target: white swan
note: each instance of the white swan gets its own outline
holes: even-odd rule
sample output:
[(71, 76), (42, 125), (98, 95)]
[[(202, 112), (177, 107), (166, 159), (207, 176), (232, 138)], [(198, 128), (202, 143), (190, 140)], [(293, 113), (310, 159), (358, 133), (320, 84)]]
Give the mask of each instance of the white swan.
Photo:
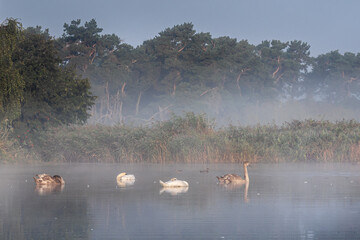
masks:
[(189, 186), (188, 182), (181, 180), (175, 179), (177, 178), (172, 178), (170, 181), (164, 182), (160, 180), (159, 181), (161, 185), (165, 188), (166, 187), (187, 187)]
[(126, 172), (123, 172), (117, 175), (117, 181), (124, 181), (131, 180), (135, 180), (135, 176), (131, 174), (127, 174)]
[(127, 174), (124, 172), (119, 174), (118, 174), (116, 178), (118, 186), (120, 187), (124, 187), (132, 185), (135, 183), (135, 176), (131, 174)]

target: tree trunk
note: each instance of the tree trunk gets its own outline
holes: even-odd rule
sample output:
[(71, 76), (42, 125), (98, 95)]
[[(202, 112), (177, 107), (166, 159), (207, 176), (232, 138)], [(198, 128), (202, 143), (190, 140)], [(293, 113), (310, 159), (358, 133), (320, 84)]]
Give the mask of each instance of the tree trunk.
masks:
[(111, 111), (110, 110), (110, 97), (108, 89), (108, 82), (106, 82), (105, 87), (105, 94), (106, 100), (107, 112)]
[(242, 69), (240, 73), (238, 74), (237, 81), (237, 85), (240, 95), (241, 96), (242, 96), (240, 84), (239, 85), (240, 79), (242, 75), (243, 74), (251, 69), (249, 68), (245, 68), (247, 69)]
[[(276, 70), (273, 72), (272, 76), (274, 79), (276, 75), (280, 69), (280, 64), (281, 66), (280, 61), (280, 56), (278, 56), (277, 61), (278, 66)], [(279, 79), (278, 77), (277, 81)]]
[(136, 104), (135, 115), (138, 115), (139, 109), (139, 105), (141, 100), (142, 92), (140, 92), (138, 96), (137, 103)]
[(125, 97), (125, 89), (124, 91), (126, 84), (126, 82), (124, 82), (121, 89), (121, 96), (124, 97)]
[(123, 103), (121, 100), (119, 108), (119, 121), (122, 126), (123, 124), (123, 120), (122, 111), (123, 107)]

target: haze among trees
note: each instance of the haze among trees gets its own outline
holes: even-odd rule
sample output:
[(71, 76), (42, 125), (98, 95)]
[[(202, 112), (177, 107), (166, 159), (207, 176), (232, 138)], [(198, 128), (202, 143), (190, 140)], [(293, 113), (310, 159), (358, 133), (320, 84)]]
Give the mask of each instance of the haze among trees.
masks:
[[(357, 105), (360, 99), (359, 91), (360, 55), (353, 53), (340, 54), (337, 50), (314, 57), (310, 57), (310, 45), (300, 40), (282, 42), (278, 40), (264, 41), (256, 46), (245, 40), (239, 40), (226, 36), (213, 39), (210, 33), (196, 32), (192, 23), (186, 23), (167, 28), (151, 39), (144, 41), (142, 45), (135, 47), (125, 43), (117, 35), (101, 34), (102, 29), (98, 27), (96, 21), (92, 19), (82, 25), (80, 20), (75, 20), (70, 23), (65, 23), (63, 37), (54, 40), (64, 65), (75, 67), (78, 74), (90, 80), (93, 92), (98, 98), (92, 110), (91, 123), (126, 123), (135, 122), (143, 124), (155, 120), (164, 120), (172, 113), (181, 114), (188, 111), (204, 112), (221, 122), (226, 116), (244, 123), (260, 122), (261, 118), (265, 116), (269, 108), (285, 112), (287, 105), (290, 111), (297, 107), (307, 105), (312, 107), (308, 112), (299, 110), (299, 114), (308, 117), (312, 110), (313, 116), (324, 114), (330, 106), (334, 109), (349, 109), (349, 116), (354, 117), (358, 116)], [(328, 115), (322, 118), (332, 117)], [(271, 117), (265, 120), (271, 121)]]
[[(2, 119), (7, 119), (13, 124), (32, 124), (36, 118), (39, 125), (51, 121), (65, 123), (85, 122), (91, 113), (90, 123), (147, 123), (153, 120), (162, 120), (168, 118), (170, 113), (181, 114), (188, 111), (203, 112), (220, 121), (225, 115), (246, 123), (257, 121), (270, 105), (278, 109), (287, 105), (296, 106), (301, 103), (323, 107), (331, 103), (333, 107), (351, 109), (353, 116), (357, 116), (358, 112), (356, 107), (359, 102), (360, 55), (353, 53), (341, 54), (337, 51), (322, 54), (316, 57), (310, 57), (310, 45), (300, 40), (285, 42), (277, 40), (265, 40), (260, 44), (254, 45), (245, 40), (239, 40), (227, 36), (213, 38), (210, 33), (196, 32), (192, 23), (186, 23), (167, 28), (151, 39), (144, 41), (142, 45), (135, 47), (125, 43), (116, 34), (101, 34), (103, 29), (99, 27), (94, 19), (82, 24), (80, 19), (64, 24), (64, 35), (55, 39), (39, 26), (22, 29), (20, 23), (10, 18), (1, 25), (2, 50), (1, 61), (1, 105)], [(97, 96), (96, 104), (92, 106), (95, 99), (92, 95)], [(11, 82), (3, 81), (11, 78)]]
[[(9, 18), (0, 25), (0, 118), (1, 128), (0, 145), (6, 150), (18, 142), (22, 146), (32, 147), (37, 133), (50, 128), (53, 133), (55, 127), (83, 123), (123, 126), (149, 126), (156, 121), (170, 120), (165, 126), (175, 124), (179, 121), (186, 125), (190, 120), (186, 117), (179, 120), (173, 116), (191, 112), (198, 113), (206, 113), (210, 119), (215, 119), (217, 125), (233, 123), (248, 124), (279, 122), (295, 119), (302, 120), (314, 117), (323, 120), (360, 119), (359, 105), (360, 97), (360, 54), (347, 52), (342, 54), (335, 50), (315, 57), (310, 56), (310, 45), (300, 40), (285, 42), (277, 40), (265, 40), (258, 45), (226, 36), (213, 38), (210, 33), (196, 32), (192, 23), (185, 23), (164, 29), (151, 39), (136, 47), (123, 42), (120, 37), (114, 34), (102, 34), (103, 29), (99, 27), (94, 19), (82, 24), (81, 20), (74, 20), (64, 24), (63, 37), (55, 38), (49, 35), (49, 30), (37, 26), (24, 29), (19, 21)], [(128, 136), (138, 136), (137, 130), (145, 134), (149, 129), (136, 129)], [(182, 131), (171, 128), (168, 136)], [(196, 122), (203, 117), (189, 115)], [(48, 141), (46, 137), (36, 142), (44, 144)], [(167, 130), (156, 124), (162, 134)], [(6, 136), (13, 136), (11, 142)], [(292, 123), (292, 127), (299, 123)], [(120, 131), (129, 131), (125, 128)]]

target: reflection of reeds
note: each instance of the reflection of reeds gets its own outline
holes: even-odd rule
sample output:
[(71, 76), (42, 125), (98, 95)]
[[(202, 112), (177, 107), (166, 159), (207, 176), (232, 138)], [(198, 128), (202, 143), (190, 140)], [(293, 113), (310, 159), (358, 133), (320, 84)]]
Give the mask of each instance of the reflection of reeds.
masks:
[(309, 161), (360, 161), (360, 123), (349, 121), (332, 122), (315, 120), (293, 121), (280, 126), (274, 125), (269, 125), (246, 127), (229, 126), (225, 128), (215, 130), (213, 125), (204, 116), (189, 113), (183, 117), (174, 117), (170, 120), (145, 127), (133, 127), (120, 125), (110, 126), (95, 126), (69, 127), (48, 131), (38, 138), (37, 149), (43, 159), (49, 160), (54, 159), (61, 159), (65, 161), (108, 162), (145, 162), (162, 163), (171, 162), (194, 163), (241, 162), (245, 160), (254, 162)]
[(234, 183), (222, 184), (218, 184), (221, 186), (225, 189), (227, 190), (234, 191), (239, 189), (243, 187), (244, 187), (244, 202), (247, 203), (249, 202), (248, 193), (249, 186), (249, 182), (244, 182), (246, 183)]

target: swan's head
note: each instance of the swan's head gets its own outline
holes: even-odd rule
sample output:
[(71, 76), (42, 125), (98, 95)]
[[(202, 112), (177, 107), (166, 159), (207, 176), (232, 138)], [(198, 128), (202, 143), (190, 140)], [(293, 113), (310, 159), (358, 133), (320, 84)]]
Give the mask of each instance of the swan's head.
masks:
[(47, 174), (44, 173), (40, 174), (36, 174), (35, 176), (38, 178), (42, 178), (46, 176), (50, 176)]
[(117, 180), (119, 181), (121, 177), (125, 176), (126, 174), (126, 172), (123, 172), (117, 175)]
[(54, 175), (53, 178), (56, 183), (61, 184), (65, 184), (65, 182), (62, 177), (58, 175)]
[(250, 162), (249, 161), (245, 161), (243, 164), (245, 168), (246, 167), (250, 165)]
[(178, 179), (176, 178), (172, 178), (171, 181), (176, 181)]

